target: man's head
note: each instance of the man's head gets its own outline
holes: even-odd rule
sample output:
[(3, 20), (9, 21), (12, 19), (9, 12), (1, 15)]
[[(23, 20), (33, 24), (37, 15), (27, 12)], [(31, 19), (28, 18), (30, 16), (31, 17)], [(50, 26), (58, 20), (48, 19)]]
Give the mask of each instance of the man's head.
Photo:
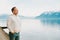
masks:
[(14, 6), (11, 10), (14, 15), (17, 15), (18, 13), (18, 9), (15, 7)]

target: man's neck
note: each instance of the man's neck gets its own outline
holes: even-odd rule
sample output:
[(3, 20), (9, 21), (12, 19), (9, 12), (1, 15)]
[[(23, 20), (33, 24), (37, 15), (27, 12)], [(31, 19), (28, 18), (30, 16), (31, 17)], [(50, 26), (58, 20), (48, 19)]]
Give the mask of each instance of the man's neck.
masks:
[(16, 16), (18, 15), (16, 14), (12, 14)]

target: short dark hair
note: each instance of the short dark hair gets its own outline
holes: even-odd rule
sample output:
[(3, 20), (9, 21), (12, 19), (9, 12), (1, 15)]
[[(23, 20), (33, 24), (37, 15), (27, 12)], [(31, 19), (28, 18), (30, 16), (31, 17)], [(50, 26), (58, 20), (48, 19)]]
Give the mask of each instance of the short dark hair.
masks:
[(12, 7), (11, 11), (13, 12), (16, 7)]

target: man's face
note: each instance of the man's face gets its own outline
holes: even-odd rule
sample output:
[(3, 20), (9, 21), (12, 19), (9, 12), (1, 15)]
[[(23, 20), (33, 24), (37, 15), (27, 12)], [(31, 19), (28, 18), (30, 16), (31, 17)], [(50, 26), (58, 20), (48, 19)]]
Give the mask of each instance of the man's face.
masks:
[(17, 15), (18, 13), (18, 9), (16, 8), (14, 8), (13, 14)]

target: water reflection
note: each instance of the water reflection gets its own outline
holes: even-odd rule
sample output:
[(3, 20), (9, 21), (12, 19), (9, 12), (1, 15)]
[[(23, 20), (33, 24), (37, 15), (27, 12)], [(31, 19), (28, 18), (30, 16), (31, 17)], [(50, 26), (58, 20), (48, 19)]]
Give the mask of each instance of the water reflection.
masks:
[[(23, 40), (60, 40), (59, 36), (60, 37), (60, 28), (59, 28), (60, 25), (58, 25), (57, 23), (56, 24), (54, 23), (53, 24), (50, 21), (47, 22), (47, 21), (44, 22), (45, 21), (37, 20), (37, 19), (25, 19), (25, 20), (22, 20), (22, 31), (21, 31), (22, 38)], [(47, 23), (47, 24), (46, 24)], [(53, 25), (54, 24), (54, 25)]]
[(60, 19), (41, 19), (40, 21), (44, 24), (52, 24), (50, 25), (59, 24), (60, 26)]

